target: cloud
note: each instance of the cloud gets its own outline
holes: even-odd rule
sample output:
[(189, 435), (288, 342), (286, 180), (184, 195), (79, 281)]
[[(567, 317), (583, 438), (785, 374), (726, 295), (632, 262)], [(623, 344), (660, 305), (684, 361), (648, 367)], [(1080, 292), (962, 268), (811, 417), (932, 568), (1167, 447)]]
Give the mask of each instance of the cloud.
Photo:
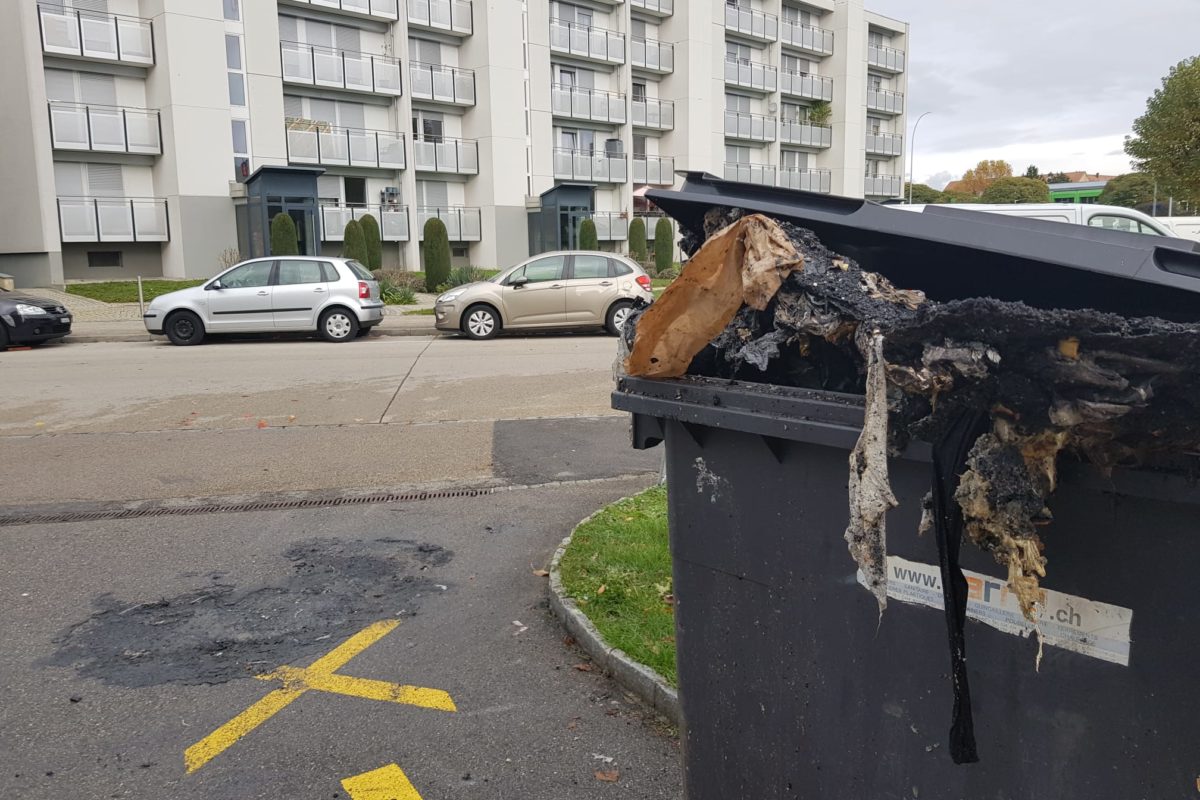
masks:
[(934, 174), (925, 179), (924, 183), (929, 186), (940, 191), (943, 190), (948, 183), (953, 180), (957, 180), (962, 175), (956, 175), (947, 171), (942, 171)]

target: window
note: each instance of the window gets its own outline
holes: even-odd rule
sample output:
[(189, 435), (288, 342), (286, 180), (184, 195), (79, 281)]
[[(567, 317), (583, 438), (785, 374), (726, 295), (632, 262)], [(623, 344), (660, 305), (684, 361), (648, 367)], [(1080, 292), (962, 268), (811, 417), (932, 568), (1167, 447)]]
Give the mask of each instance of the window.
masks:
[(748, 45), (727, 41), (726, 44), (726, 60), (731, 61), (736, 61), (747, 62), (751, 60), (752, 50)]
[(610, 272), (610, 277), (615, 277), (630, 274), (633, 272), (632, 268), (625, 264), (615, 260), (611, 260), (610, 263), (611, 267)]
[(808, 111), (808, 107), (790, 103), (783, 103), (782, 107), (781, 118), (782, 121), (792, 123), (799, 123), (807, 121)]
[(553, 19), (582, 26), (589, 27), (593, 25), (593, 13), (591, 9), (560, 2), (555, 2), (550, 5)]
[(235, 180), (244, 181), (249, 175), (249, 158), (250, 154), (248, 136), (248, 124), (246, 120), (234, 119), (231, 124), (232, 142), (234, 157)]
[(584, 279), (607, 278), (609, 274), (608, 259), (602, 256), (575, 255), (573, 265), (573, 277), (577, 279)]
[(868, 77), (868, 87), (870, 90), (879, 91), (883, 89), (883, 78), (877, 75), (869, 74)]
[(1091, 216), (1088, 221), (1088, 226), (1099, 227), (1111, 230), (1116, 230), (1154, 235), (1160, 235), (1158, 231), (1141, 221), (1128, 217), (1117, 215), (1101, 215)]
[(320, 262), (305, 260), (279, 260), (278, 265), (278, 274), (276, 285), (283, 286), (292, 285), (321, 283), (325, 281)]
[(797, 151), (785, 149), (781, 151), (781, 168), (788, 171), (802, 171), (808, 169), (808, 164), (809, 154)]
[(242, 46), (241, 37), (237, 35), (225, 35), (228, 76), (229, 101), (232, 106), (243, 107), (247, 105), (246, 99), (245, 78), (243, 70)]
[(647, 84), (644, 82), (634, 82), (632, 85), (632, 100), (635, 102), (645, 102), (647, 98)]
[(239, 36), (226, 34), (225, 39), (227, 67), (232, 70), (242, 70), (242, 56)]
[(647, 154), (646, 145), (647, 147), (647, 136), (643, 134), (633, 134), (632, 139), (633, 157), (645, 157)]
[(782, 16), (785, 21), (795, 24), (802, 25), (812, 25), (812, 14), (793, 6), (786, 5), (782, 7)]
[(882, 132), (883, 121), (881, 119), (873, 117), (868, 117), (867, 120), (868, 127), (871, 133), (878, 134)]
[(438, 65), (442, 64), (441, 46), (439, 42), (421, 39), (409, 38), (410, 54), (413, 60), (425, 64)]
[(356, 260), (345, 262), (353, 274), (358, 280), (370, 281), (374, 280), (374, 276), (366, 267)]
[(451, 254), (453, 258), (467, 258), (469, 255), (469, 247), (465, 245), (451, 246)]
[(228, 83), (230, 104), (234, 106), (246, 106), (246, 100), (244, 80), (240, 73), (230, 72), (228, 75)]
[(645, 21), (635, 19), (631, 19), (631, 34), (632, 38), (644, 41), (647, 37), (647, 25)]
[(88, 251), (87, 256), (88, 268), (118, 268), (122, 266), (122, 255), (121, 251)]
[(785, 54), (781, 56), (781, 69), (785, 72), (793, 74), (806, 75), (811, 73), (813, 66), (813, 62), (807, 59)]
[(561, 279), (563, 273), (565, 257), (561, 256), (552, 256), (536, 260), (519, 269), (510, 275), (508, 282), (510, 286), (514, 278), (525, 277), (531, 283), (554, 281)]
[(224, 0), (224, 19), (232, 21), (240, 21), (240, 0)]
[(726, 93), (725, 97), (726, 105), (726, 110), (730, 112), (749, 113), (751, 109), (751, 100), (749, 96)]
[(442, 115), (438, 113), (416, 110), (413, 114), (412, 120), (414, 140), (436, 143), (443, 142), (444, 122)]
[(367, 201), (366, 179), (362, 177), (355, 177), (345, 176), (344, 183), (345, 203), (352, 205), (365, 205)]
[(222, 286), (226, 288), (252, 288), (268, 286), (273, 262), (268, 260), (249, 263), (235, 268), (226, 273), (220, 278)]
[(336, 282), (341, 279), (333, 265), (328, 262), (319, 262), (320, 264), (323, 282)]
[(736, 163), (750, 163), (750, 147), (744, 147), (727, 145), (725, 149), (727, 162)]

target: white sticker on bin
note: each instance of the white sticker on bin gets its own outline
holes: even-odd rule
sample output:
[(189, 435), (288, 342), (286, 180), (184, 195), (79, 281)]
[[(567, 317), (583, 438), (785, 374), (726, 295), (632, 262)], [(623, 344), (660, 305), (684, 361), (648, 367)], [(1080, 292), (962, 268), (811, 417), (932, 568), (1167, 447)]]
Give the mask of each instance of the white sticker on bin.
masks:
[[(1131, 648), (1130, 632), (1133, 612), (1129, 609), (1044, 589), (1045, 599), (1038, 627), (1043, 643), (1128, 667)], [(968, 584), (967, 616), (1003, 632), (1028, 637), (1035, 628), (1023, 616), (1015, 594), (1008, 590), (1005, 579), (963, 570)], [(902, 602), (919, 604), (940, 610), (944, 609), (939, 566), (910, 561), (894, 555), (887, 558), (888, 597)], [(859, 570), (858, 581), (865, 586), (864, 574)]]

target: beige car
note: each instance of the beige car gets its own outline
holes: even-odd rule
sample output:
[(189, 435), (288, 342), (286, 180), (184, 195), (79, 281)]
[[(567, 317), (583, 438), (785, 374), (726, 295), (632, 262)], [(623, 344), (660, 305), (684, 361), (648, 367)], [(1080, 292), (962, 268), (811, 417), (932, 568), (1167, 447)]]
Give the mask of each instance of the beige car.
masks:
[(436, 328), (445, 331), (460, 331), (473, 339), (490, 339), (502, 330), (605, 328), (614, 335), (618, 334), (633, 310), (652, 301), (651, 278), (633, 261), (618, 254), (581, 251), (559, 251), (536, 255), (488, 280), (454, 288), (438, 297), (435, 310)]

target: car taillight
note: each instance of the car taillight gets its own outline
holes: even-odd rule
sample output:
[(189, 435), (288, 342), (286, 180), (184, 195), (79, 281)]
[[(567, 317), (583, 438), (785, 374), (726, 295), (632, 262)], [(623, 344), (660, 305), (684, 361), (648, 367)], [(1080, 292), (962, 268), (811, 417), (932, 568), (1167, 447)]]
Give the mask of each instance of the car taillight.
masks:
[(637, 282), (643, 289), (650, 290), (652, 286), (652, 281), (648, 276), (644, 275), (639, 275), (636, 279)]
[(359, 299), (368, 299), (371, 297), (370, 288), (367, 282), (363, 281), (358, 281), (358, 295)]

